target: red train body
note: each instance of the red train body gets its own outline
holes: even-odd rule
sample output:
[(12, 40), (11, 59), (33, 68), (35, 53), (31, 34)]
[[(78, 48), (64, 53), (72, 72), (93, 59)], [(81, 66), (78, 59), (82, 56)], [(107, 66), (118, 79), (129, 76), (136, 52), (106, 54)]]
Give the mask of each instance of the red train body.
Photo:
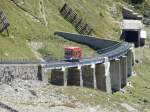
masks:
[(81, 59), (82, 53), (81, 48), (79, 47), (66, 47), (65, 50), (64, 57), (66, 61), (79, 61)]

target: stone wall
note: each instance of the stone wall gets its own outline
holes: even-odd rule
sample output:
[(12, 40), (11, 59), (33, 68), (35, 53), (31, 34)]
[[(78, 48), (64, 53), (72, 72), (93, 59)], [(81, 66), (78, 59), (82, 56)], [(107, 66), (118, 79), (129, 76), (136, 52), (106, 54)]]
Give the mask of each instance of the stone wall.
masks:
[(0, 67), (0, 82), (1, 84), (5, 83), (9, 83), (14, 79), (19, 78), (25, 80), (42, 80), (42, 67), (38, 65), (34, 65), (20, 64), (15, 65), (11, 64), (1, 64)]

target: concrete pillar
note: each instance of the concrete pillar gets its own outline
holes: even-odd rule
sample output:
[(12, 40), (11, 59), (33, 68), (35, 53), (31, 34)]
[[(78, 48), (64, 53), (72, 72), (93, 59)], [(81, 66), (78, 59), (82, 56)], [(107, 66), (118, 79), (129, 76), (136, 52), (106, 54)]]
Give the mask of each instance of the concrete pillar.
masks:
[(134, 46), (130, 48), (130, 49), (132, 53), (131, 56), (132, 54), (132, 65), (135, 65), (135, 53)]
[(80, 87), (83, 87), (83, 77), (82, 70), (81, 66), (78, 66), (78, 68), (80, 75)]
[(42, 66), (40, 65), (38, 66), (38, 70), (37, 77), (39, 81), (42, 81), (43, 79), (43, 75)]
[(63, 67), (62, 69), (63, 73), (63, 77), (64, 81), (63, 80), (64, 84), (65, 88), (67, 85), (67, 78), (68, 80), (67, 76), (68, 78), (67, 73), (67, 69)]
[(121, 86), (124, 87), (126, 85), (127, 81), (127, 57), (126, 56), (122, 56), (120, 59), (120, 63), (121, 75)]
[(97, 84), (97, 88), (108, 93), (112, 93), (111, 86), (111, 85), (110, 70), (109, 72), (110, 68), (110, 61), (109, 63), (108, 58), (105, 58), (105, 62), (102, 64), (97, 64), (96, 67), (96, 72)]
[(46, 74), (47, 71), (44, 66), (46, 65), (41, 65), (42, 69), (41, 67), (42, 71), (41, 69), (42, 77), (42, 81), (46, 83), (48, 83), (48, 74)]
[(110, 63), (110, 68), (111, 78), (111, 82), (112, 90), (115, 91), (119, 91), (121, 88), (121, 79), (120, 66), (120, 59), (114, 59), (116, 60), (112, 60)]
[(94, 89), (97, 89), (97, 85), (96, 76), (96, 69), (95, 64), (92, 64), (91, 67), (93, 70), (93, 79)]
[(127, 73), (128, 77), (131, 76), (132, 76), (132, 70), (133, 72), (132, 67), (132, 66), (134, 63), (134, 55), (133, 48), (129, 50), (127, 54)]

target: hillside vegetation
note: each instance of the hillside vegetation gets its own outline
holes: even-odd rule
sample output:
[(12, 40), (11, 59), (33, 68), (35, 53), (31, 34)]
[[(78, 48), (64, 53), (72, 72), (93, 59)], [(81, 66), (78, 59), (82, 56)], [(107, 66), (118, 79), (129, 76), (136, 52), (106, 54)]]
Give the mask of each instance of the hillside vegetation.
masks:
[[(74, 27), (68, 22), (61, 17), (59, 13), (59, 9), (64, 5), (65, 1), (66, 0), (12, 0), (1, 0), (0, 5), (0, 10), (3, 10), (11, 25), (9, 29), (9, 36), (6, 35), (6, 32), (0, 35), (0, 57), (8, 59), (36, 59), (33, 53), (27, 44), (27, 43), (32, 42), (42, 42), (43, 46), (38, 51), (44, 55), (48, 55), (51, 57), (58, 59), (63, 57), (63, 47), (76, 45), (82, 47), (84, 50), (84, 56), (89, 57), (93, 52), (91, 49), (85, 46), (70, 42), (62, 39), (58, 39), (53, 35), (54, 31), (64, 31), (68, 32), (77, 33)], [(94, 31), (92, 35), (103, 38), (110, 38), (117, 39), (120, 31), (118, 26), (114, 20), (114, 18), (120, 17), (120, 6), (118, 2), (111, 0), (93, 0), (95, 1), (87, 0), (67, 0), (66, 2), (87, 22), (93, 29)]]
[(144, 15), (144, 17), (148, 18), (146, 17), (150, 18), (150, 0), (123, 0), (126, 2), (130, 4), (139, 12)]

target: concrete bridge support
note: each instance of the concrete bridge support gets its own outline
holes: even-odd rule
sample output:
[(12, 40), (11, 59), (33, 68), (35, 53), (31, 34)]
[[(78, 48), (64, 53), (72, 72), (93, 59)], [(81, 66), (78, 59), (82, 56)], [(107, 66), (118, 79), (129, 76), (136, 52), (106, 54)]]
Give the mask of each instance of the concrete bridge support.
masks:
[(68, 69), (66, 68), (62, 68), (63, 74), (63, 82), (65, 83), (63, 83), (65, 87), (67, 86), (68, 82)]
[(127, 57), (126, 56), (122, 56), (120, 59), (120, 66), (121, 72), (120, 70), (121, 74), (121, 87), (124, 87), (126, 85), (127, 81)]
[(48, 83), (48, 77), (46, 73), (45, 72), (46, 69), (44, 69), (43, 65), (39, 65), (38, 68), (38, 73), (37, 74), (38, 80), (42, 81), (46, 83)]
[(130, 49), (127, 54), (127, 64), (128, 62), (127, 67), (127, 73), (128, 77), (131, 76), (132, 76), (132, 70), (133, 72), (132, 66), (134, 65), (135, 61), (135, 57), (134, 48), (130, 48)]
[(81, 67), (74, 67), (72, 68), (68, 68), (68, 73), (67, 71), (68, 77), (68, 85), (74, 85), (83, 87), (83, 82), (82, 69)]
[(110, 61), (109, 63), (106, 59), (105, 63), (101, 64), (97, 64), (96, 67), (96, 76), (97, 80), (96, 78), (97, 84), (97, 88), (101, 90), (111, 94), (112, 92), (111, 88), (111, 84), (110, 71), (109, 72), (110, 66)]
[(93, 75), (92, 73), (93, 77), (94, 90), (95, 89), (97, 89), (97, 82), (96, 78), (97, 80), (96, 73), (96, 68), (95, 64), (92, 64), (91, 67), (93, 71)]
[(82, 70), (81, 66), (78, 66), (78, 68), (80, 75), (80, 87), (83, 87), (83, 77)]
[(121, 88), (121, 76), (120, 63), (120, 59), (114, 59), (116, 60), (112, 60), (110, 66), (111, 80), (111, 84), (113, 92), (114, 91), (119, 91)]
[(68, 85), (74, 85), (83, 87), (83, 86), (87, 87), (91, 87), (92, 88), (97, 89), (96, 71), (95, 64), (91, 64), (93, 65), (90, 65), (82, 67), (80, 66), (72, 68), (68, 68)]
[(68, 85), (73, 85), (80, 86), (80, 73), (81, 69), (76, 68), (78, 67), (74, 67), (72, 68), (68, 68)]
[(52, 70), (51, 71), (51, 83), (57, 85), (65, 85), (64, 82), (64, 71), (61, 70), (63, 69), (54, 69)]
[(94, 70), (95, 69), (91, 68), (91, 65), (87, 65), (82, 67), (83, 83), (83, 86), (86, 87), (94, 88), (94, 83), (93, 83), (94, 81), (93, 76)]

